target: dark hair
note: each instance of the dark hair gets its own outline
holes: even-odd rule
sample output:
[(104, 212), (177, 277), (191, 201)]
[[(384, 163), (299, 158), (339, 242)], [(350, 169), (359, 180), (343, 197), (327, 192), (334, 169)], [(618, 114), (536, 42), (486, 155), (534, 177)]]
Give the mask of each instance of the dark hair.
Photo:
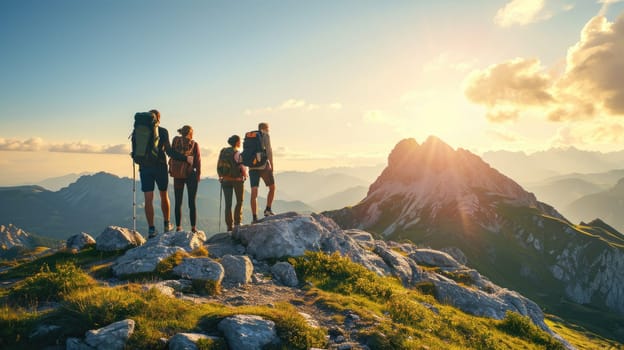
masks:
[(234, 135), (230, 137), (229, 137), (227, 141), (228, 144), (233, 147), (240, 141), (240, 137), (238, 135)]
[(185, 137), (187, 137), (192, 130), (193, 130), (191, 126), (187, 125), (184, 125), (183, 127), (177, 130), (179, 134)]
[(266, 122), (260, 122), (258, 126), (258, 130), (261, 130), (269, 127), (268, 123)]
[(160, 112), (158, 110), (154, 109), (150, 110), (149, 112), (154, 114), (159, 122), (160, 120)]

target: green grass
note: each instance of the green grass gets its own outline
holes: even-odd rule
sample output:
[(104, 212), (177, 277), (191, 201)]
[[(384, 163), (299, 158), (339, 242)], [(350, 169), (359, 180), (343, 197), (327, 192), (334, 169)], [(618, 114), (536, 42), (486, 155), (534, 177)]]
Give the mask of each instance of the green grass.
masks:
[[(159, 339), (168, 338), (180, 332), (202, 332), (217, 333), (217, 324), (226, 317), (239, 314), (257, 315), (275, 322), (281, 345), (271, 349), (307, 349), (311, 347), (326, 347), (327, 330), (310, 326), (292, 304), (276, 302), (273, 306), (250, 306), (232, 307), (214, 303), (198, 304), (165, 296), (156, 289), (145, 290), (141, 285), (132, 283), (114, 287), (101, 286), (73, 262), (61, 262), (51, 267), (44, 267), (33, 275), (16, 284), (0, 300), (0, 349), (40, 348), (55, 344), (63, 344), (67, 337), (83, 337), (87, 330), (100, 328), (114, 322), (129, 318), (136, 321), (135, 331), (127, 343), (128, 348), (161, 348)], [(524, 317), (511, 313), (502, 321), (468, 315), (450, 306), (438, 303), (431, 295), (403, 288), (396, 278), (381, 277), (337, 254), (308, 253), (302, 257), (288, 259), (293, 263), (300, 278), (310, 283), (305, 297), (294, 304), (313, 306), (332, 316), (334, 322), (343, 323), (347, 310), (360, 316), (359, 327), (354, 336), (373, 349), (484, 349), (488, 350), (509, 349), (561, 349), (560, 344)], [(594, 342), (571, 327), (557, 324), (557, 329), (574, 340), (573, 344), (596, 344), (613, 344), (600, 341)], [(59, 331), (44, 339), (30, 339), (29, 335), (41, 324), (61, 326)], [(224, 349), (224, 342), (202, 341), (199, 345), (200, 349)], [(55, 301), (54, 307), (46, 311), (36, 311), (35, 304), (41, 301)], [(173, 257), (164, 263), (159, 271), (166, 275), (180, 257)], [(435, 306), (437, 312), (430, 310), (428, 304)]]
[[(53, 269), (46, 268), (17, 284), (2, 302), (2, 312), (0, 316), (0, 348), (7, 349), (37, 348), (64, 342), (67, 337), (83, 337), (87, 330), (100, 328), (114, 322), (129, 318), (136, 321), (135, 333), (131, 336), (127, 344), (128, 348), (159, 348), (159, 338), (169, 338), (179, 332), (208, 331), (216, 331), (216, 324), (225, 317), (237, 314), (256, 314), (272, 320), (276, 323), (277, 331), (286, 349), (304, 349), (315, 346), (324, 347), (326, 330), (308, 326), (304, 318), (297, 313), (293, 306), (286, 304), (279, 304), (274, 307), (228, 307), (218, 304), (197, 304), (165, 296), (155, 289), (145, 291), (140, 285), (131, 283), (122, 286), (108, 287), (97, 285), (89, 275), (71, 263), (65, 263)], [(61, 326), (61, 331), (52, 338), (30, 340), (28, 336), (40, 324), (51, 324)], [(57, 302), (57, 307), (45, 312), (36, 312), (26, 300), (47, 300)], [(202, 344), (207, 348), (219, 348), (219, 344)]]
[[(449, 306), (441, 305), (431, 296), (415, 290), (405, 290), (396, 279), (381, 277), (337, 254), (308, 253), (303, 257), (289, 260), (295, 267), (299, 277), (313, 285), (309, 292), (309, 296), (314, 298), (316, 304), (328, 310), (340, 313), (349, 310), (357, 312), (364, 321), (371, 324), (360, 332), (360, 339), (374, 349), (412, 349), (426, 346), (430, 348), (457, 349), (559, 349), (561, 345), (549, 335), (519, 315), (511, 314), (504, 320), (500, 321), (468, 315)], [(424, 303), (435, 305), (439, 313), (432, 312)], [(521, 330), (513, 329), (516, 324)]]
[(114, 258), (123, 254), (123, 251), (109, 252), (101, 252), (96, 250), (95, 247), (90, 247), (76, 253), (66, 250), (59, 251), (48, 256), (42, 257), (36, 260), (26, 262), (18, 265), (9, 270), (0, 273), (0, 279), (6, 279), (23, 278), (31, 276), (39, 271), (42, 265), (55, 266), (67, 262), (71, 262), (82, 268), (87, 268), (93, 264), (109, 262)]

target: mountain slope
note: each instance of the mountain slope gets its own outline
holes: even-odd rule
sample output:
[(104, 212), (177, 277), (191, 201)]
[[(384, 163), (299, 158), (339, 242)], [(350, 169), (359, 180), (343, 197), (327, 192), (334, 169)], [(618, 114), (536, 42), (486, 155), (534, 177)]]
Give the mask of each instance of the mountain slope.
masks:
[[(549, 205), (542, 203), (512, 180), (491, 167), (477, 156), (462, 149), (454, 150), (439, 139), (431, 137), (421, 146), (414, 139), (406, 139), (398, 143), (388, 158), (388, 166), (371, 186), (365, 199), (353, 207), (326, 213), (344, 228), (358, 228), (372, 231), (392, 240), (409, 239), (416, 243), (439, 249), (459, 248), (468, 259), (468, 263), (501, 285), (517, 290), (539, 302), (550, 311), (570, 317), (600, 322), (601, 331), (624, 340), (624, 250), (617, 233), (603, 227), (609, 234), (597, 235), (590, 232), (597, 227), (573, 225)], [(612, 318), (603, 315), (602, 320), (597, 317), (608, 310)]]
[(597, 217), (611, 224), (619, 230), (624, 230), (624, 218), (622, 214), (624, 211), (624, 177), (613, 187), (607, 190), (592, 194), (587, 195), (580, 198), (568, 205), (565, 209), (570, 216), (578, 219), (586, 221)]

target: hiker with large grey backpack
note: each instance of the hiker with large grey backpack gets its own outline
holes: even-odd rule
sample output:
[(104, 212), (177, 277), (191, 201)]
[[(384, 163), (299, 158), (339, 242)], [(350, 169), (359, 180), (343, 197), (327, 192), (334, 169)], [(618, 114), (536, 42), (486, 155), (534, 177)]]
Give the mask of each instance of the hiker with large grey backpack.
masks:
[[(247, 170), (243, 163), (242, 157), (239, 151), (241, 144), (239, 135), (232, 135), (227, 141), (230, 146), (225, 148), (221, 149), (217, 164), (217, 171), (221, 185), (221, 191), (225, 198), (225, 219), (227, 227), (227, 231), (232, 231), (233, 227), (241, 225), (242, 219), (242, 208), (244, 197), (244, 182), (247, 177)], [(232, 197), (234, 193), (236, 196), (236, 206), (232, 214)], [(221, 210), (219, 210), (219, 216), (221, 216)]]
[(271, 207), (275, 194), (276, 187), (273, 172), (274, 166), (272, 150), (269, 133), (269, 126), (267, 122), (263, 122), (258, 124), (258, 130), (247, 132), (243, 143), (243, 153), (242, 151), (243, 164), (249, 167), (249, 176), (251, 188), (251, 195), (250, 204), (253, 217), (252, 223), (258, 222), (257, 211), (257, 200), (260, 177), (269, 189), (266, 206), (264, 213), (265, 216), (269, 216), (274, 215)]
[[(152, 239), (156, 234), (154, 222), (154, 213), (153, 202), (155, 183), (160, 191), (161, 208), (164, 222), (163, 226), (164, 232), (171, 231), (172, 227), (169, 221), (170, 213), (170, 204), (167, 191), (168, 183), (168, 173), (166, 156), (183, 161), (190, 161), (187, 157), (173, 150), (169, 141), (169, 135), (166, 129), (159, 126), (160, 120), (160, 113), (155, 109), (148, 112), (139, 112), (134, 115), (134, 128), (130, 136), (132, 144), (133, 174), (134, 178), (134, 164), (138, 164), (141, 184), (141, 189), (144, 194), (146, 219), (148, 224), (148, 237)], [(135, 199), (132, 205), (136, 205)]]

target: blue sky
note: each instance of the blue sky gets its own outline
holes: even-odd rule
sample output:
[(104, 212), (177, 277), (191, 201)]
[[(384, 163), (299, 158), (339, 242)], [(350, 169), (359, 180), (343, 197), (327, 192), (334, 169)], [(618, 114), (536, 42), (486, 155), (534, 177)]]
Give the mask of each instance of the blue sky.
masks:
[[(434, 133), (454, 146), (479, 151), (491, 149), (538, 150), (558, 145), (603, 150), (613, 149), (614, 136), (582, 140), (583, 126), (565, 118), (556, 123), (543, 116), (554, 111), (536, 110), (518, 118), (519, 102), (502, 95), (493, 102), (477, 93), (467, 99), (466, 88), (480, 79), (467, 79), (471, 76), (488, 76), (488, 68), (515, 59), (537, 59), (542, 72), (565, 70), (567, 50), (579, 42), (583, 28), (606, 5), (595, 0), (409, 1), (83, 1), (7, 0), (0, 2), (0, 159), (0, 165), (16, 170), (0, 177), (0, 184), (27, 181), (19, 174), (30, 173), (23, 163), (40, 162), (39, 178), (71, 172), (105, 170), (125, 175), (126, 145), (134, 112), (157, 108), (163, 113), (162, 124), (171, 132), (184, 124), (191, 124), (207, 158), (214, 155), (229, 135), (253, 129), (259, 121), (269, 121), (281, 171), (341, 165), (360, 165), (382, 163), (394, 144), (406, 136), (421, 140)], [(515, 6), (521, 14), (505, 18), (521, 18), (532, 6), (539, 9), (527, 15), (526, 23), (503, 24), (500, 19)], [(606, 7), (605, 18), (613, 24), (624, 10), (624, 3), (616, 1)], [(81, 165), (58, 174), (54, 164), (77, 164)], [(54, 163), (41, 164), (41, 152)]]

